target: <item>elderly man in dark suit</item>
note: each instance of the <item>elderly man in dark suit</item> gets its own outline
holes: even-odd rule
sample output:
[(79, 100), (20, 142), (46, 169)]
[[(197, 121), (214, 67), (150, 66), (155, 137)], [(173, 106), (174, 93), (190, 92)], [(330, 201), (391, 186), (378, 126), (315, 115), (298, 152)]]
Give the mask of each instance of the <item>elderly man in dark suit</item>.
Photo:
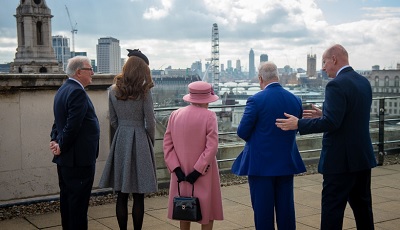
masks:
[(357, 229), (362, 230), (370, 230), (374, 228), (371, 193), (371, 168), (376, 167), (376, 160), (374, 154), (369, 131), (370, 111), (372, 100), (372, 90), (368, 80), (356, 72), (349, 66), (348, 53), (341, 45), (337, 44), (327, 49), (324, 53), (322, 59), (323, 70), (327, 72), (328, 76), (333, 79), (326, 85), (325, 99), (322, 111), (316, 108), (304, 112), (304, 119), (300, 119), (289, 114), (285, 114), (288, 119), (277, 119), (276, 125), (284, 130), (299, 130), (300, 134), (306, 134), (324, 132), (322, 143), (322, 148), (318, 170), (323, 176), (321, 230), (329, 229), (336, 230), (342, 229), (344, 212), (347, 202), (349, 202), (355, 217)]
[(263, 62), (259, 68), (259, 79), (261, 91), (249, 98), (248, 98), (243, 116), (240, 122), (237, 132), (238, 136), (247, 142), (244, 149), (235, 161), (232, 167), (232, 172), (238, 175), (247, 175), (248, 179), (256, 229), (274, 229), (275, 215), (276, 212), (276, 222), (278, 229), (292, 230), (296, 229), (294, 198), (294, 174), (305, 172), (306, 170), (297, 147), (296, 140), (296, 131), (285, 132), (275, 126), (275, 118), (283, 118), (284, 111), (289, 111), (299, 117), (302, 117), (302, 102), (298, 97), (283, 88), (279, 83), (279, 79), (277, 67), (273, 62)]
[(50, 149), (54, 155), (53, 162), (57, 164), (60, 192), (60, 204), (62, 223), (63, 229), (79, 230), (88, 228), (87, 213), (91, 191), (94, 179), (96, 158), (97, 158), (99, 149), (99, 136), (100, 132), (98, 119), (95, 113), (95, 109), (84, 88), (92, 82), (93, 70), (87, 57), (77, 56), (69, 59), (66, 71), (69, 78), (59, 89), (55, 95), (53, 108), (55, 121), (50, 136), (51, 136)]

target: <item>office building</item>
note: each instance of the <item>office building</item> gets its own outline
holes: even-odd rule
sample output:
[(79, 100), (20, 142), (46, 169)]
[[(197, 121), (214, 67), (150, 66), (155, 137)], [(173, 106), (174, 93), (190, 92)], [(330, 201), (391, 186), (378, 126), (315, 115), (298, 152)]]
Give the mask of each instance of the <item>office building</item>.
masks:
[(242, 71), (241, 68), (241, 62), (239, 58), (237, 61), (236, 59), (236, 71), (240, 73)]
[(121, 62), (121, 50), (119, 42), (119, 40), (115, 38), (111, 37), (106, 37), (98, 39), (98, 44), (96, 45), (97, 57), (97, 64), (98, 72), (103, 73), (107, 73), (116, 74), (120, 73), (122, 69)]
[(232, 62), (233, 61), (229, 60), (227, 62), (227, 68), (230, 69), (232, 68)]
[(192, 63), (191, 67), (191, 71), (199, 75), (200, 76), (202, 76), (202, 65), (201, 61), (197, 61), (193, 63)]
[(249, 79), (250, 79), (254, 78), (256, 74), (255, 73), (255, 67), (254, 56), (254, 52), (252, 48), (249, 53)]
[(261, 54), (260, 57), (260, 63), (268, 61), (268, 55), (266, 54)]
[(57, 36), (52, 36), (52, 44), (56, 58), (57, 59), (60, 64), (61, 62), (64, 72), (66, 69), (66, 67), (68, 63), (68, 59), (71, 58), (71, 55), (69, 38), (59, 35), (55, 35)]

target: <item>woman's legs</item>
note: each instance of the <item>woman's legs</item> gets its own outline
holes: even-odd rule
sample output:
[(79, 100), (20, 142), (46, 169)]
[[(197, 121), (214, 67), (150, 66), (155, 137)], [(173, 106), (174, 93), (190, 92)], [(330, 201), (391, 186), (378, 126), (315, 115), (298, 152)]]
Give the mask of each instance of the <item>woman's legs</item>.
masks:
[[(190, 230), (190, 228), (191, 222), (185, 221), (180, 221), (180, 230)], [(208, 224), (202, 224), (201, 227), (202, 230), (212, 230), (213, 228), (213, 222), (215, 221), (211, 220)]]
[(215, 221), (211, 220), (208, 224), (202, 224), (202, 228), (200, 229), (205, 230), (212, 230), (213, 228), (213, 222)]
[(123, 193), (119, 191), (117, 193), (116, 212), (118, 223), (120, 230), (125, 230), (127, 229), (128, 213), (128, 207), (127, 209), (128, 203), (129, 193)]
[(133, 201), (132, 214), (134, 230), (141, 230), (142, 228), (143, 221), (144, 215), (144, 194), (138, 193), (133, 193)]
[(180, 221), (180, 230), (190, 230), (190, 228), (191, 222), (185, 221)]

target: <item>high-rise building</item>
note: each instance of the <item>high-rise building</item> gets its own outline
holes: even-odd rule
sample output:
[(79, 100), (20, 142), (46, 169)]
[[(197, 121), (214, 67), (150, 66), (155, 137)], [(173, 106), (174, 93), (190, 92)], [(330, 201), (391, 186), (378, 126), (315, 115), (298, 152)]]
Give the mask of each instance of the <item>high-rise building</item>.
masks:
[(201, 61), (197, 61), (193, 63), (192, 63), (191, 67), (191, 71), (199, 75), (200, 76), (202, 76), (202, 65)]
[(254, 52), (252, 48), (249, 53), (249, 79), (251, 79), (255, 77), (255, 67), (254, 56)]
[(236, 70), (239, 72), (243, 71), (241, 69), (241, 62), (239, 58), (237, 61), (236, 59)]
[(87, 56), (87, 52), (82, 51), (76, 52), (78, 51), (74, 52), (71, 51), (71, 57), (80, 56)]
[(265, 62), (269, 61), (268, 60), (268, 55), (266, 54), (261, 54), (260, 57), (260, 63)]
[(227, 62), (227, 68), (230, 69), (232, 68), (232, 62), (233, 61), (229, 60)]
[(316, 54), (308, 54), (307, 57), (307, 77), (312, 78), (313, 78), (317, 77), (316, 70)]
[(69, 38), (59, 35), (55, 35), (57, 36), (52, 36), (52, 44), (56, 58), (60, 64), (61, 63), (62, 63), (63, 69), (65, 72), (68, 61), (71, 57), (70, 45)]
[(97, 69), (97, 67), (95, 59), (91, 59), (90, 62), (91, 60), (91, 65), (93, 69), (94, 72), (98, 72)]
[(97, 64), (98, 72), (105, 73), (117, 74), (121, 72), (122, 68), (121, 63), (121, 50), (118, 39), (111, 37), (106, 37), (98, 39), (98, 44), (96, 45), (97, 57)]

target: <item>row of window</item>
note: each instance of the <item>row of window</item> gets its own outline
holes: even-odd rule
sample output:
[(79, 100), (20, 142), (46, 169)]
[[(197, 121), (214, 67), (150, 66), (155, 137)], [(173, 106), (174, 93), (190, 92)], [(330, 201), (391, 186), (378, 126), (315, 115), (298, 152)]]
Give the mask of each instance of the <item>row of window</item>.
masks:
[(400, 80), (399, 76), (395, 76), (394, 79), (394, 81), (389, 81), (389, 76), (385, 76), (384, 81), (384, 85), (380, 85), (380, 80), (379, 76), (375, 76), (375, 85), (373, 86), (382, 86), (391, 87), (389, 86), (399, 87), (400, 85)]

